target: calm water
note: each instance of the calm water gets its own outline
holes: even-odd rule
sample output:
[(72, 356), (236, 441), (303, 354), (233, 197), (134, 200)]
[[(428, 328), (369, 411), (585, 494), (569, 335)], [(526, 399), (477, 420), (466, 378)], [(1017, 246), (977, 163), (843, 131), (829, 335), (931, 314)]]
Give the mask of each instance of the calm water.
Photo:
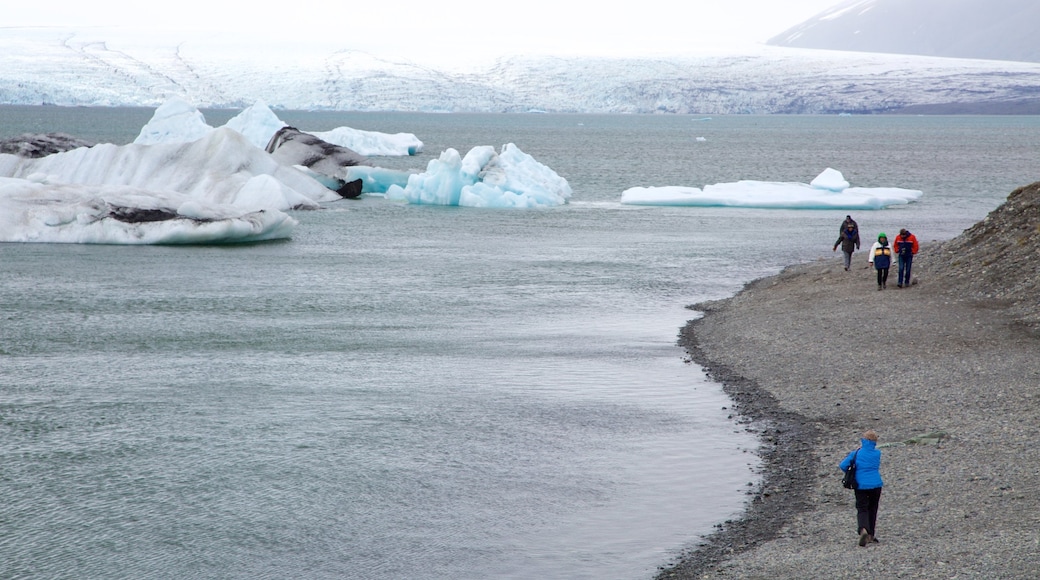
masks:
[[(908, 226), (922, 241), (950, 238), (997, 206), (1014, 187), (1037, 181), (1040, 119), (1033, 117), (721, 117), (702, 122), (690, 117), (281, 113), (283, 120), (310, 131), (340, 126), (417, 134), (427, 145), (420, 158), (380, 160), (381, 165), (419, 169), (444, 149), (513, 142), (568, 179), (576, 192), (570, 206), (546, 211), (497, 211), (403, 206), (376, 199), (337, 203), (322, 211), (297, 213), (300, 224), (290, 242), (226, 247), (133, 247), (0, 244), (0, 578), (645, 578), (718, 522), (738, 514), (757, 466), (754, 437), (729, 417), (728, 400), (674, 344), (679, 329), (693, 314), (684, 305), (731, 294), (747, 281), (793, 262), (827, 256), (844, 212), (621, 207), (620, 192), (634, 185), (696, 185), (741, 179), (808, 181), (828, 166), (841, 170), (854, 185), (924, 189), (925, 199), (906, 208), (853, 214), (866, 232)], [(0, 107), (0, 139), (27, 131), (61, 131), (101, 141), (131, 142), (152, 111)], [(207, 121), (219, 125), (236, 112), (208, 111)]]

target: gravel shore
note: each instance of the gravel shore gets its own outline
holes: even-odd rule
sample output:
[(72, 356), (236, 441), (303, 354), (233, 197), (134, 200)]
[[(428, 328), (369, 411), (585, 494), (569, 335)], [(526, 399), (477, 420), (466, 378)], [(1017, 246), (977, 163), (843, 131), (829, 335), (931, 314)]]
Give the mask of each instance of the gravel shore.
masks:
[[(843, 270), (841, 257), (789, 267), (778, 275), (753, 282), (733, 298), (691, 306), (706, 314), (683, 329), (682, 341), (694, 360), (721, 382), (750, 429), (760, 434), (764, 481), (749, 501), (743, 519), (726, 523), (704, 543), (658, 574), (661, 579), (724, 578), (1040, 578), (1040, 334), (1029, 315), (1037, 313), (1036, 275), (1040, 252), (1040, 231), (1035, 212), (1024, 215), (1021, 208), (1012, 215), (993, 215), (985, 238), (965, 243), (970, 231), (952, 241), (922, 249), (913, 266), (918, 283), (906, 289), (896, 288), (895, 266), (886, 290), (878, 292), (874, 269), (865, 269), (866, 251), (856, 252), (852, 271)], [(837, 465), (868, 428), (880, 433), (884, 486), (877, 526), (878, 545), (858, 548), (853, 493), (842, 488)], [(1008, 276), (1026, 277), (1027, 294), (989, 301), (963, 273), (974, 265), (949, 260), (950, 247), (978, 247), (981, 242), (1021, 249), (1026, 268)], [(1028, 202), (1040, 209), (1040, 186), (1034, 183)]]

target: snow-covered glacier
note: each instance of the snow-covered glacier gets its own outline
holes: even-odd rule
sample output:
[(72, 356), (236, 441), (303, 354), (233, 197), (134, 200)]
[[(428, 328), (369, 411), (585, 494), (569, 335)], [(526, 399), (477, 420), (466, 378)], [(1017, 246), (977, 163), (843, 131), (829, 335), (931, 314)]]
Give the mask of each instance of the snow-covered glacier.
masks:
[(741, 51), (663, 58), (514, 57), (497, 59), (493, 64), (442, 70), (340, 47), (329, 41), (309, 43), (304, 55), (265, 48), (259, 38), (254, 46), (218, 46), (220, 39), (167, 40), (137, 37), (115, 29), (6, 28), (0, 38), (0, 103), (123, 106), (156, 106), (172, 98), (181, 98), (200, 107), (243, 108), (261, 100), (275, 109), (450, 112), (525, 112), (531, 110), (586, 113), (807, 114), (888, 112), (913, 107), (957, 105), (995, 110), (1016, 103), (1035, 101), (1040, 92), (1040, 63), (955, 59), (885, 54), (853, 53), (760, 46)]

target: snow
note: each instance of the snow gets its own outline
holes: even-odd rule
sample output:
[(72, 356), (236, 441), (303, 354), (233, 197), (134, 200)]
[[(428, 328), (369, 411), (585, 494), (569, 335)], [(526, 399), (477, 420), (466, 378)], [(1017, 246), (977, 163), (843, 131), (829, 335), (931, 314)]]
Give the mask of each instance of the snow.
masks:
[(650, 187), (634, 187), (622, 192), (621, 203), (631, 205), (662, 206), (734, 207), (757, 208), (879, 210), (891, 206), (905, 205), (920, 199), (923, 191), (889, 187), (868, 188), (851, 187), (839, 171), (828, 168), (809, 184), (785, 182), (745, 181), (708, 185), (703, 188), (676, 186)]
[(478, 146), (470, 150), (463, 159), (455, 149), (448, 148), (438, 159), (429, 161), (426, 172), (410, 176), (406, 186), (390, 185), (386, 195), (388, 199), (406, 201), (412, 204), (494, 208), (534, 208), (559, 206), (567, 203), (572, 191), (566, 180), (510, 143), (503, 146), (499, 154), (490, 146)]
[(230, 46), (219, 34), (209, 38), (141, 38), (124, 29), (75, 27), (30, 28), (8, 27), (0, 37), (0, 100), (9, 104), (80, 106), (157, 106), (175, 96), (201, 107), (236, 108), (260, 100), (278, 109), (310, 110), (454, 112), (681, 113), (702, 116), (725, 114), (820, 114), (884, 112), (910, 105), (1005, 103), (1035, 98), (1040, 82), (1040, 63), (1031, 63), (796, 49), (760, 45), (743, 49), (670, 55), (661, 58), (513, 57), (465, 70), (439, 69), (319, 42), (309, 42), (297, 52), (271, 51), (268, 37), (242, 41)]

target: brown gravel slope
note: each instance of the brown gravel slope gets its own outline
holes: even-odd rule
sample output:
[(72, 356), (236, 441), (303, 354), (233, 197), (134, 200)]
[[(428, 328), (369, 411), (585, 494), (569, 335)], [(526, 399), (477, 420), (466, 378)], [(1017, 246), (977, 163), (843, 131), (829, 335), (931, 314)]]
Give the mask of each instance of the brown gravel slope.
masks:
[[(664, 578), (1039, 578), (1040, 570), (1040, 356), (1038, 262), (1040, 258), (1040, 183), (1016, 191), (1001, 208), (954, 240), (922, 249), (913, 266), (920, 282), (907, 289), (896, 289), (894, 268), (886, 291), (877, 291), (874, 270), (865, 268), (866, 252), (856, 253), (853, 271), (843, 271), (840, 258), (790, 267), (777, 276), (753, 282), (734, 298), (697, 305), (706, 315), (684, 328), (683, 341), (692, 357), (722, 383), (751, 427), (761, 432), (764, 482), (741, 521), (731, 522), (660, 575)], [(875, 546), (858, 548), (852, 492), (841, 487), (838, 463), (869, 427), (881, 434), (884, 485)]]

